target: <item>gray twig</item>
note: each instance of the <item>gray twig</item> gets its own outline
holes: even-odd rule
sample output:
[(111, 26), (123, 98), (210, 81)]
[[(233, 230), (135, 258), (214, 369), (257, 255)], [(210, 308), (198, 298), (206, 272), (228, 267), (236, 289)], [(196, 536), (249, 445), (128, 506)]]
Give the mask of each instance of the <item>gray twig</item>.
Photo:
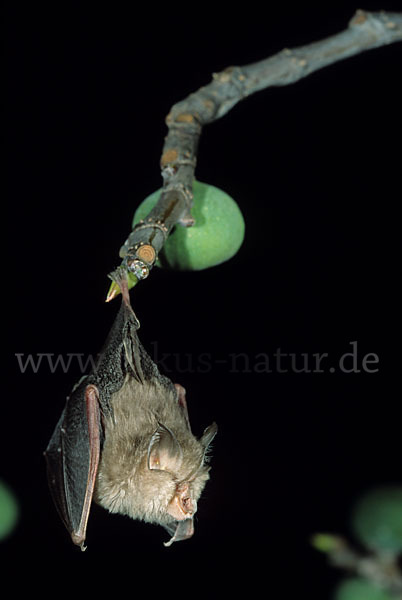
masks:
[(196, 161), (198, 142), (203, 126), (222, 117), (239, 101), (256, 92), (272, 86), (288, 85), (324, 67), (362, 52), (402, 40), (402, 15), (382, 12), (371, 13), (358, 10), (344, 31), (319, 41), (294, 49), (285, 49), (271, 57), (243, 67), (233, 66), (214, 74), (211, 82), (172, 107), (166, 118), (168, 130), (160, 162), (163, 180), (163, 188), (159, 201), (144, 220), (137, 224), (120, 250), (123, 266), (136, 274), (138, 280), (147, 276), (174, 225), (190, 226), (194, 224), (191, 212), (193, 195), (192, 190)]

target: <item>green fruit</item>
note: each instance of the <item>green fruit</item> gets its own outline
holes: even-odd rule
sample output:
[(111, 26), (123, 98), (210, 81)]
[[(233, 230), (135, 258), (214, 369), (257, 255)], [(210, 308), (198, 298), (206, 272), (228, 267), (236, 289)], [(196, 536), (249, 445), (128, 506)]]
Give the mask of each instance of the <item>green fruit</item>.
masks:
[[(160, 260), (156, 264), (178, 270), (202, 270), (219, 264), (230, 259), (239, 249), (243, 241), (245, 226), (243, 217), (237, 204), (228, 194), (216, 187), (195, 180), (193, 186), (194, 200), (191, 212), (196, 224), (188, 228), (177, 225), (167, 240), (160, 254)], [(133, 221), (133, 226), (141, 220), (145, 218), (158, 201), (162, 190), (160, 189), (147, 197), (136, 210)]]
[(10, 534), (14, 528), (17, 522), (19, 512), (17, 502), (14, 495), (7, 485), (0, 480), (0, 540), (2, 540)]
[(358, 539), (370, 549), (380, 550), (397, 553), (402, 551), (402, 486), (389, 486), (375, 489), (363, 496), (357, 503), (352, 515), (352, 527)]
[(370, 582), (364, 579), (355, 577), (357, 578), (344, 579), (337, 588), (333, 597), (334, 600), (392, 600), (392, 596), (374, 585)]

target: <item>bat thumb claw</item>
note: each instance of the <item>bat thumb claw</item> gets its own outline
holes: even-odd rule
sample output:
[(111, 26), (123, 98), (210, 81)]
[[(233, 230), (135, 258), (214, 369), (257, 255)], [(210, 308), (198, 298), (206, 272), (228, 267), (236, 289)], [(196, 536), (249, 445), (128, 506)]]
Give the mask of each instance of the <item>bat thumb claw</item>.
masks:
[(84, 545), (85, 539), (86, 538), (81, 535), (83, 534), (78, 534), (74, 532), (71, 534), (71, 538), (74, 544), (80, 547), (81, 551), (85, 551), (87, 548), (88, 547)]

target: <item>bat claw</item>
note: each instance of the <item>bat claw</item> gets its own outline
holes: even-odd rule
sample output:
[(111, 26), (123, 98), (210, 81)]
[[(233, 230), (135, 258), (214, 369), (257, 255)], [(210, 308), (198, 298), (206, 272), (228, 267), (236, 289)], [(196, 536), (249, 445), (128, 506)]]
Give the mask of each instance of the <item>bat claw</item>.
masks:
[(74, 532), (70, 534), (72, 535), (71, 536), (72, 542), (76, 545), (80, 547), (81, 551), (85, 551), (87, 547), (88, 546), (84, 546), (85, 538), (82, 534)]
[[(127, 271), (123, 267), (119, 267), (109, 275), (113, 282), (117, 288), (112, 285), (108, 295), (108, 297), (111, 292), (113, 299), (117, 294), (119, 289), (122, 294), (124, 303), (128, 306), (130, 305), (129, 291), (128, 284), (128, 278)], [(117, 292), (113, 293), (115, 289)]]

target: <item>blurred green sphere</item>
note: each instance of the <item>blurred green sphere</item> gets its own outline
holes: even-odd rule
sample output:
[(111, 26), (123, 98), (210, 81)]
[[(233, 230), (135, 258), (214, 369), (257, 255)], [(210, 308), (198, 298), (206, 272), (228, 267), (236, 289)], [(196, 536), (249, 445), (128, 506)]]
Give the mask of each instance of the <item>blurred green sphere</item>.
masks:
[(361, 542), (370, 549), (375, 550), (380, 550), (397, 553), (402, 552), (402, 486), (388, 486), (375, 489), (365, 494), (357, 503), (352, 513), (352, 526), (355, 534), (359, 540)]
[[(202, 270), (219, 264), (230, 259), (239, 250), (244, 238), (245, 225), (242, 214), (237, 204), (228, 194), (216, 187), (195, 180), (193, 186), (194, 199), (191, 213), (195, 220), (195, 225), (188, 228), (177, 225), (168, 238), (160, 255), (160, 261), (157, 262), (158, 266), (165, 266), (177, 270)], [(135, 213), (132, 226), (145, 218), (158, 201), (162, 190), (160, 189), (150, 195), (140, 204)]]
[(364, 579), (355, 577), (357, 578), (344, 579), (337, 588), (333, 597), (333, 600), (393, 600), (389, 594), (378, 588), (368, 581)]
[(0, 541), (6, 538), (13, 530), (18, 520), (18, 512), (19, 514), (18, 505), (15, 496), (7, 485), (0, 480)]

